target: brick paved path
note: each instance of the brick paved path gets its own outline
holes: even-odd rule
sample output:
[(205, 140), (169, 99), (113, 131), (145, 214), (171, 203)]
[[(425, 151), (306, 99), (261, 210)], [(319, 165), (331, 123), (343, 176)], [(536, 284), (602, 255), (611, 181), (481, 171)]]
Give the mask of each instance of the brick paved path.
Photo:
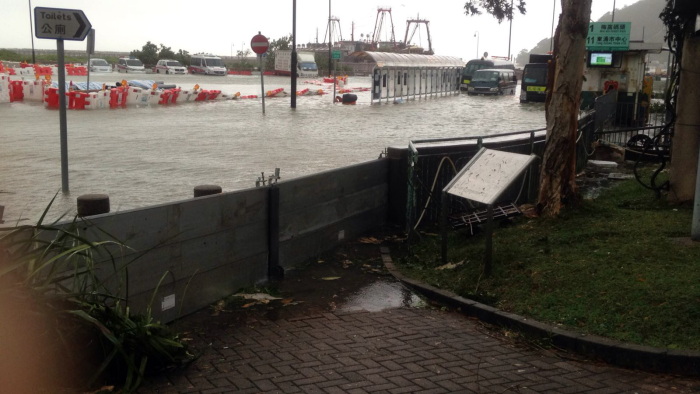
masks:
[[(689, 392), (700, 389), (700, 382), (565, 360), (547, 352), (534, 351), (496, 337), (476, 323), (457, 313), (430, 309), (399, 308), (380, 312), (330, 313), (293, 319), (275, 321), (254, 319), (242, 327), (228, 327), (225, 322), (218, 327), (199, 334), (195, 344), (206, 349), (202, 357), (186, 370), (157, 378), (147, 383), (141, 391), (147, 393), (257, 393), (262, 392), (309, 393), (542, 393)], [(212, 318), (206, 313), (200, 313), (190, 319), (189, 324)]]
[[(523, 345), (523, 341), (509, 339), (502, 331), (469, 318), (460, 313), (426, 305), (416, 296), (389, 277), (372, 274), (381, 264), (376, 246), (372, 245), (371, 258), (364, 258), (364, 266), (352, 252), (366, 246), (350, 245), (351, 250), (338, 251), (335, 261), (309, 265), (306, 270), (290, 276), (281, 283), (283, 293), (305, 302), (299, 305), (241, 309), (231, 312), (212, 313), (212, 309), (205, 309), (185, 318), (176, 328), (192, 339), (192, 346), (203, 354), (188, 368), (146, 380), (140, 391), (144, 393), (511, 393), (535, 393), (700, 392), (700, 380), (696, 380), (620, 369), (597, 363), (575, 361), (568, 356)], [(324, 282), (323, 277), (341, 275), (341, 280)], [(361, 299), (371, 293), (369, 302)], [(354, 311), (363, 308), (374, 312)]]

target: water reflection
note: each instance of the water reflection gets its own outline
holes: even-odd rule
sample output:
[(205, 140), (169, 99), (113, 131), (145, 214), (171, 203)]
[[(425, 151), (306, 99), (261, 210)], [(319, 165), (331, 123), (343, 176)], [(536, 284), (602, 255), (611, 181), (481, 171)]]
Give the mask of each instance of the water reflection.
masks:
[[(70, 185), (72, 195), (57, 198), (54, 217), (64, 210), (75, 210), (75, 197), (87, 193), (108, 193), (114, 210), (142, 207), (191, 197), (193, 187), (199, 184), (219, 184), (227, 191), (251, 187), (259, 173), (281, 167), (283, 180), (373, 159), (388, 145), (406, 146), (410, 138), (435, 138), (497, 133), (543, 127), (545, 121), (542, 106), (520, 104), (517, 96), (493, 97), (470, 97), (465, 95), (418, 100), (399, 105), (370, 105), (369, 92), (358, 93), (358, 106), (333, 105), (331, 96), (301, 97), (296, 111), (289, 109), (289, 99), (271, 99), (266, 101), (267, 116), (262, 116), (259, 102), (252, 100), (186, 104), (167, 107), (156, 106), (115, 110), (68, 111)], [(45, 110), (41, 104), (13, 103), (0, 105), (0, 205), (6, 205), (5, 218), (12, 220), (21, 216), (37, 219), (50, 199), (60, 187), (60, 159), (58, 111)], [(259, 94), (259, 77), (251, 76), (208, 77), (204, 76), (143, 75), (139, 78), (153, 78), (188, 88), (197, 83), (203, 88), (218, 89), (228, 93)], [(266, 77), (266, 90), (282, 87), (289, 91), (289, 78)], [(127, 77), (123, 74), (92, 74), (91, 81), (112, 83)], [(350, 77), (350, 86), (370, 86), (370, 78)], [(317, 85), (305, 84), (301, 81), (298, 88), (319, 89)], [(86, 77), (72, 77), (74, 82), (84, 81)]]
[(348, 297), (343, 304), (339, 306), (339, 310), (347, 312), (359, 311), (378, 312), (383, 310), (404, 307), (424, 307), (425, 303), (418, 295), (412, 292), (399, 282), (395, 281), (377, 281), (367, 285)]

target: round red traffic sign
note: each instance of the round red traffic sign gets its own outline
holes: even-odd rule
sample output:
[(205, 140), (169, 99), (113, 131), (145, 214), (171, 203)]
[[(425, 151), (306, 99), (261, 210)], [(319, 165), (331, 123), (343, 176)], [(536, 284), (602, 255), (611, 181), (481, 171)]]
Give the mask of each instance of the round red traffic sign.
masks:
[(268, 39), (264, 36), (260, 34), (258, 34), (253, 37), (251, 41), (251, 47), (253, 51), (257, 54), (262, 54), (266, 52), (267, 51), (269, 47), (269, 43)]

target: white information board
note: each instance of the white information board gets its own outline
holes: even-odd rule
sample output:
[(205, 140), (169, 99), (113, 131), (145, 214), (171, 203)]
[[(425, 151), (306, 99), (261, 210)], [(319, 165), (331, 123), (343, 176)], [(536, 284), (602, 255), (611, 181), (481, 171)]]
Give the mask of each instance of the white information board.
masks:
[(470, 200), (486, 204), (494, 204), (500, 196), (529, 166), (536, 156), (519, 154), (493, 150), (482, 148), (475, 156), (455, 177), (444, 189), (444, 192)]

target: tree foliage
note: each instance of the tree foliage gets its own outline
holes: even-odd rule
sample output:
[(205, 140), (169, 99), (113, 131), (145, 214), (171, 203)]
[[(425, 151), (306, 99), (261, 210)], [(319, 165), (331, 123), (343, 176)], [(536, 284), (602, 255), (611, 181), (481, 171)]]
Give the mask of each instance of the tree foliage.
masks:
[(137, 58), (146, 65), (155, 65), (158, 60), (158, 46), (148, 41), (142, 48), (141, 50), (134, 50), (129, 54)]
[(172, 51), (171, 47), (167, 47), (161, 43), (160, 46), (160, 50), (158, 55), (159, 59), (174, 59), (176, 54)]
[(526, 4), (525, 0), (467, 0), (464, 6), (465, 14), (469, 16), (481, 15), (483, 10), (495, 17), (500, 24), (504, 19), (513, 20), (514, 9), (517, 9), (523, 16), (526, 12)]
[(144, 65), (151, 66), (155, 65), (160, 59), (169, 59), (178, 60), (182, 65), (189, 66), (191, 57), (189, 52), (181, 49), (176, 53), (170, 48), (161, 43), (159, 47), (150, 41), (149, 41), (139, 50), (131, 50), (130, 55), (139, 59)]
[(265, 65), (265, 70), (274, 70), (275, 60), (276, 51), (281, 50), (291, 49), (292, 39), (292, 35), (290, 34), (274, 40), (270, 40), (269, 47), (266, 58)]

